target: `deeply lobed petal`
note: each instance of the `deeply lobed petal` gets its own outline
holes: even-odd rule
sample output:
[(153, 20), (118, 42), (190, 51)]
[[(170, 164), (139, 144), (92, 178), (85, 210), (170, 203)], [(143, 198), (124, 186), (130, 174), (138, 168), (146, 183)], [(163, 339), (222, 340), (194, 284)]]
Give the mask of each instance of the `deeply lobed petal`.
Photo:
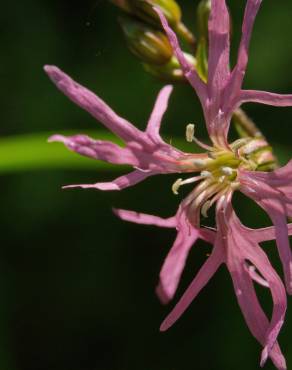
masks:
[[(225, 0), (211, 0), (211, 10), (208, 24), (209, 34), (209, 45), (208, 68), (208, 80), (207, 84), (208, 88), (208, 96), (211, 101), (212, 99), (212, 104), (220, 104), (220, 96), (229, 78), (230, 74), (229, 66), (230, 48), (229, 36), (230, 30), (230, 22), (229, 15)], [(219, 105), (217, 110), (219, 110)]]
[(251, 90), (242, 90), (240, 94), (239, 100), (241, 104), (249, 102), (253, 103), (257, 103), (274, 106), (281, 107), (292, 106), (292, 94), (280, 94), (263, 91)]
[(169, 329), (182, 315), (200, 292), (206, 285), (215, 273), (224, 260), (224, 256), (222, 248), (215, 247), (210, 255), (204, 264), (199, 271), (194, 279), (181, 298), (174, 308), (166, 318), (161, 325), (160, 330), (165, 331)]
[[(243, 22), (242, 27), (242, 35), (239, 47), (238, 53), (237, 62), (232, 72), (231, 78), (228, 85), (227, 90), (227, 95), (229, 95), (229, 99), (234, 103), (238, 99), (243, 81), (246, 71), (248, 60), (248, 55), (249, 47), (252, 31), (257, 13), (263, 0), (247, 0)], [(229, 110), (233, 108), (227, 100), (228, 107)]]
[[(217, 223), (218, 227), (217, 242), (223, 247), (226, 252), (226, 264), (230, 273), (232, 278), (237, 299), (249, 328), (252, 333), (264, 348), (262, 352), (261, 367), (265, 363), (268, 357), (270, 357), (278, 369), (285, 369), (286, 367), (284, 358), (281, 353), (277, 343), (277, 337), (284, 321), (287, 304), (285, 289), (281, 280), (271, 265), (265, 253), (258, 245), (256, 240), (254, 240), (252, 230), (246, 228), (242, 225), (232, 209), (231, 204), (227, 204), (223, 214), (222, 208), (218, 207), (217, 216)], [(267, 283), (272, 295), (273, 304), (273, 309), (272, 318), (270, 322), (267, 318), (258, 301), (252, 281), (252, 277), (245, 268), (247, 261), (252, 264)]]
[(73, 80), (58, 68), (53, 66), (46, 66), (45, 69), (51, 79), (61, 91), (73, 101), (87, 111), (123, 140), (125, 141), (126, 147), (121, 147), (117, 144), (106, 141), (92, 139), (85, 135), (78, 135), (70, 137), (65, 137), (61, 135), (54, 135), (49, 140), (62, 142), (70, 149), (80, 154), (91, 158), (103, 160), (115, 164), (129, 164), (138, 170), (108, 183), (102, 183), (77, 185), (67, 186), (68, 187), (93, 188), (103, 190), (118, 190), (135, 184), (152, 175), (160, 173), (170, 173), (188, 171), (184, 161), (188, 161), (189, 155), (183, 153), (170, 145), (165, 143), (159, 135), (159, 131), (162, 119), (167, 107), (169, 98), (172, 91), (172, 86), (166, 86), (160, 91), (145, 132), (141, 131), (129, 122), (119, 116), (102, 100), (90, 91)]
[(163, 88), (160, 92), (156, 100), (154, 107), (147, 125), (146, 131), (148, 135), (153, 141), (161, 144), (163, 141), (160, 136), (159, 133), (162, 120), (163, 117), (167, 109), (168, 105), (169, 98), (172, 92), (173, 88), (171, 85), (168, 85)]
[(139, 158), (135, 157), (133, 152), (128, 148), (123, 148), (118, 145), (108, 141), (95, 140), (85, 135), (77, 135), (69, 137), (66, 137), (62, 135), (54, 135), (49, 138), (49, 142), (61, 142), (65, 144), (67, 148), (81, 155), (91, 158), (105, 161), (110, 163), (117, 164), (127, 164), (138, 167), (142, 167)]
[(207, 96), (206, 93), (206, 86), (204, 82), (200, 78), (194, 67), (188, 62), (183, 53), (181, 49), (176, 35), (169, 25), (166, 18), (163, 13), (159, 8), (154, 8), (160, 18), (162, 26), (166, 34), (173, 49), (173, 51), (181, 66), (184, 74), (186, 78), (195, 90), (203, 106), (205, 105)]
[(79, 187), (77, 188), (88, 189), (95, 189), (105, 191), (117, 191), (122, 190), (128, 187), (133, 186), (149, 177), (150, 176), (155, 175), (155, 173), (151, 172), (145, 172), (138, 170), (134, 170), (136, 171), (133, 171), (128, 174), (121, 176), (114, 180), (110, 182), (100, 182), (93, 184), (83, 184), (71, 185), (63, 186), (63, 189), (74, 188)]
[(129, 122), (119, 116), (102, 100), (92, 92), (87, 89), (76, 82), (56, 66), (47, 66), (44, 67), (45, 71), (56, 86), (70, 99), (76, 104), (85, 110), (123, 140), (128, 141), (137, 141), (146, 142), (150, 147), (151, 143), (150, 140), (139, 130)]
[(161, 227), (169, 227), (177, 229), (177, 236), (165, 260), (160, 273), (159, 283), (156, 289), (157, 294), (162, 303), (166, 304), (172, 299), (176, 291), (190, 250), (199, 237), (200, 238), (212, 243), (214, 240), (214, 232), (210, 230), (197, 229), (188, 223), (185, 209), (180, 207), (175, 217), (165, 219), (155, 216), (124, 210), (114, 210), (115, 214), (124, 220), (140, 224), (154, 225)]
[(283, 266), (287, 291), (290, 294), (292, 294), (292, 255), (288, 236), (287, 217), (292, 217), (292, 184), (288, 182), (292, 177), (292, 162), (290, 162), (283, 168), (269, 173), (263, 172), (240, 171), (238, 179), (241, 184), (241, 191), (256, 202), (267, 212), (273, 223), (275, 228), (275, 236), (279, 253)]

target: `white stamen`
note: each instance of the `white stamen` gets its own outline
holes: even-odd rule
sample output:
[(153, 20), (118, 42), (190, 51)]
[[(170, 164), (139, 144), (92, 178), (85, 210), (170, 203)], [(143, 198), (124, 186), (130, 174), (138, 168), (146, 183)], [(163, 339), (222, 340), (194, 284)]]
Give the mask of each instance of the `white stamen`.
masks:
[(207, 213), (211, 206), (212, 205), (210, 200), (209, 200), (205, 202), (201, 209), (201, 213), (206, 219), (208, 216), (208, 214)]
[(221, 171), (224, 175), (229, 176), (231, 176), (233, 173), (234, 171), (235, 170), (230, 167), (228, 167), (224, 166), (226, 167), (221, 167)]
[(194, 136), (195, 132), (195, 125), (193, 124), (188, 124), (186, 127), (186, 141), (192, 143), (190, 142), (195, 142), (197, 145), (205, 150), (209, 151), (213, 151), (214, 149), (214, 148), (206, 144), (205, 144), (198, 139)]
[(200, 175), (200, 176), (205, 178), (212, 177), (212, 173), (206, 170), (205, 170), (201, 172)]
[(176, 180), (172, 186), (172, 190), (175, 195), (178, 195), (178, 191), (180, 187), (183, 180), (180, 178)]
[(223, 183), (225, 181), (226, 177), (227, 176), (223, 176), (219, 177), (218, 181), (219, 183)]
[(189, 142), (193, 142), (195, 129), (195, 125), (193, 124), (188, 124), (186, 127), (186, 141)]
[(194, 176), (196, 177), (189, 178), (180, 182), (180, 186), (183, 185), (193, 183), (202, 179), (202, 177), (200, 176)]

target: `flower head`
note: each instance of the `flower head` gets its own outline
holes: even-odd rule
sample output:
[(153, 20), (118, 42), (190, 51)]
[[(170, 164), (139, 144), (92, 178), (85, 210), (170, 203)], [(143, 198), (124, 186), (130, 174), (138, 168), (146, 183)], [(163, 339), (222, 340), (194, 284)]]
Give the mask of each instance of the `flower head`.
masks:
[[(241, 89), (248, 61), (248, 50), (252, 29), (257, 12), (261, 4), (261, 0), (247, 0), (236, 66), (231, 70), (229, 66), (230, 42), (230, 20), (225, 0), (212, 0), (209, 22), (208, 82), (203, 81), (181, 51), (176, 35), (169, 26), (162, 12), (156, 9), (174, 52), (187, 79), (194, 88), (201, 102), (209, 135), (213, 145), (202, 144), (194, 135), (194, 125), (188, 125), (186, 131), (187, 141), (193, 141), (205, 150), (202, 154), (185, 153), (164, 142), (158, 133), (172, 87), (165, 86), (159, 94), (145, 131), (141, 131), (129, 122), (120, 117), (99, 98), (55, 67), (47, 66), (45, 70), (57, 87), (73, 101), (91, 114), (125, 142), (124, 147), (108, 142), (92, 139), (83, 135), (68, 137), (56, 135), (49, 140), (63, 142), (68, 148), (85, 156), (118, 164), (130, 164), (134, 171), (111, 182), (77, 186), (107, 190), (119, 190), (137, 183), (152, 175), (174, 173), (192, 173), (191, 177), (184, 179), (180, 178), (173, 184), (173, 191), (176, 195), (181, 185), (195, 184), (194, 188), (182, 202), (175, 216), (166, 219), (124, 210), (115, 210), (116, 214), (127, 221), (177, 229), (177, 237), (166, 259), (160, 274), (160, 282), (156, 291), (165, 304), (174, 296), (189, 250), (199, 237), (213, 244), (213, 251), (177, 305), (163, 323), (161, 329), (165, 330), (173, 324), (207, 283), (221, 264), (225, 263), (230, 273), (238, 301), (250, 331), (263, 346), (261, 365), (270, 357), (278, 369), (286, 369), (285, 361), (277, 342), (277, 337), (283, 323), (287, 304), (284, 285), (258, 243), (275, 238), (284, 270), (287, 292), (292, 294), (292, 257), (288, 238), (291, 228), (286, 221), (287, 216), (292, 216), (292, 161), (283, 168), (268, 172), (262, 171), (267, 165), (271, 167), (273, 160), (268, 143), (261, 136), (228, 142), (228, 134), (231, 118), (235, 109), (245, 102), (256, 102), (278, 106), (292, 105), (292, 95), (282, 95), (259, 91)], [(243, 226), (232, 208), (232, 197), (235, 191), (240, 191), (257, 202), (270, 215), (274, 228), (253, 230)], [(274, 305), (272, 319), (267, 318), (260, 305), (255, 292), (254, 283), (258, 283), (270, 290)], [(201, 228), (201, 214), (206, 217), (209, 208), (214, 205), (216, 209), (216, 230)]]

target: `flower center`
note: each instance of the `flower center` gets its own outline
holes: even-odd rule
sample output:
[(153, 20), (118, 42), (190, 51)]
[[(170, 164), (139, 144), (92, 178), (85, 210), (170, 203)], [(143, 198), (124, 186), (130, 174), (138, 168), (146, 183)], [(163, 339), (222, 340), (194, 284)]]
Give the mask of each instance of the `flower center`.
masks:
[(235, 141), (226, 149), (208, 146), (194, 137), (194, 125), (190, 124), (186, 130), (186, 138), (188, 142), (194, 142), (207, 151), (207, 153), (200, 155), (190, 155), (180, 161), (183, 172), (198, 172), (196, 176), (185, 179), (180, 178), (173, 184), (172, 189), (174, 194), (178, 194), (179, 188), (183, 185), (199, 182), (198, 184), (192, 191), (185, 200), (184, 204), (188, 206), (189, 210), (192, 214), (191, 218), (195, 224), (199, 224), (199, 217), (200, 213), (207, 218), (207, 213), (214, 203), (221, 198), (233, 193), (233, 192), (241, 186), (237, 179), (239, 169), (240, 170), (256, 171), (263, 170), (271, 170), (275, 168), (276, 163), (270, 147), (264, 138), (243, 138)]

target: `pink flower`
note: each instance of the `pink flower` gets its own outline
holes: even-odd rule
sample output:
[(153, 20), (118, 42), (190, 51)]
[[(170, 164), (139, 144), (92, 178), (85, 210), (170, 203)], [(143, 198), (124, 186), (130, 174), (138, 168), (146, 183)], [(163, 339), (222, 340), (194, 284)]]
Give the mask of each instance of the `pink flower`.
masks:
[[(201, 102), (212, 146), (204, 145), (195, 138), (193, 125), (187, 125), (187, 141), (194, 141), (208, 152), (200, 154), (184, 153), (165, 143), (159, 135), (160, 123), (167, 106), (168, 99), (172, 88), (167, 86), (161, 90), (145, 131), (141, 131), (115, 113), (99, 98), (55, 67), (46, 66), (45, 70), (59, 89), (78, 105), (86, 110), (125, 142), (124, 147), (108, 142), (92, 139), (83, 135), (68, 137), (56, 135), (49, 140), (63, 142), (68, 148), (85, 156), (118, 164), (128, 164), (134, 167), (134, 171), (109, 183), (99, 183), (91, 185), (73, 185), (104, 190), (119, 190), (137, 183), (152, 175), (172, 173), (199, 173), (184, 180), (180, 178), (173, 184), (173, 191), (177, 194), (179, 187), (186, 184), (198, 183), (181, 204), (176, 215), (168, 219), (122, 210), (114, 210), (122, 219), (133, 222), (177, 229), (177, 237), (162, 267), (157, 293), (165, 304), (174, 296), (189, 250), (199, 237), (214, 245), (213, 251), (181, 299), (161, 326), (161, 330), (166, 330), (178, 319), (223, 262), (230, 272), (238, 301), (250, 331), (263, 347), (261, 365), (270, 357), (277, 369), (286, 369), (285, 360), (277, 342), (277, 337), (283, 323), (287, 304), (284, 285), (258, 243), (275, 238), (283, 266), (287, 293), (292, 294), (292, 258), (288, 237), (292, 230), (291, 225), (287, 225), (286, 218), (292, 216), (292, 162), (288, 163), (285, 167), (268, 173), (259, 170), (272, 159), (267, 142), (262, 138), (246, 138), (228, 144), (228, 134), (231, 118), (235, 109), (245, 102), (255, 102), (279, 106), (292, 106), (292, 95), (282, 95), (259, 91), (243, 90), (242, 85), (248, 61), (248, 49), (253, 25), (261, 0), (247, 0), (237, 61), (233, 70), (229, 68), (229, 36), (230, 23), (228, 11), (224, 0), (212, 0), (209, 29), (208, 83), (203, 82), (193, 68), (184, 57), (175, 34), (168, 25), (161, 11), (156, 9), (166, 33), (187, 79), (194, 88)], [(256, 230), (248, 229), (241, 224), (232, 207), (232, 196), (237, 189), (257, 202), (270, 216), (274, 227)], [(254, 288), (255, 282), (269, 289), (274, 303), (272, 318), (268, 320), (259, 303)], [(216, 204), (216, 230), (201, 228), (200, 213), (207, 217), (207, 210)]]

